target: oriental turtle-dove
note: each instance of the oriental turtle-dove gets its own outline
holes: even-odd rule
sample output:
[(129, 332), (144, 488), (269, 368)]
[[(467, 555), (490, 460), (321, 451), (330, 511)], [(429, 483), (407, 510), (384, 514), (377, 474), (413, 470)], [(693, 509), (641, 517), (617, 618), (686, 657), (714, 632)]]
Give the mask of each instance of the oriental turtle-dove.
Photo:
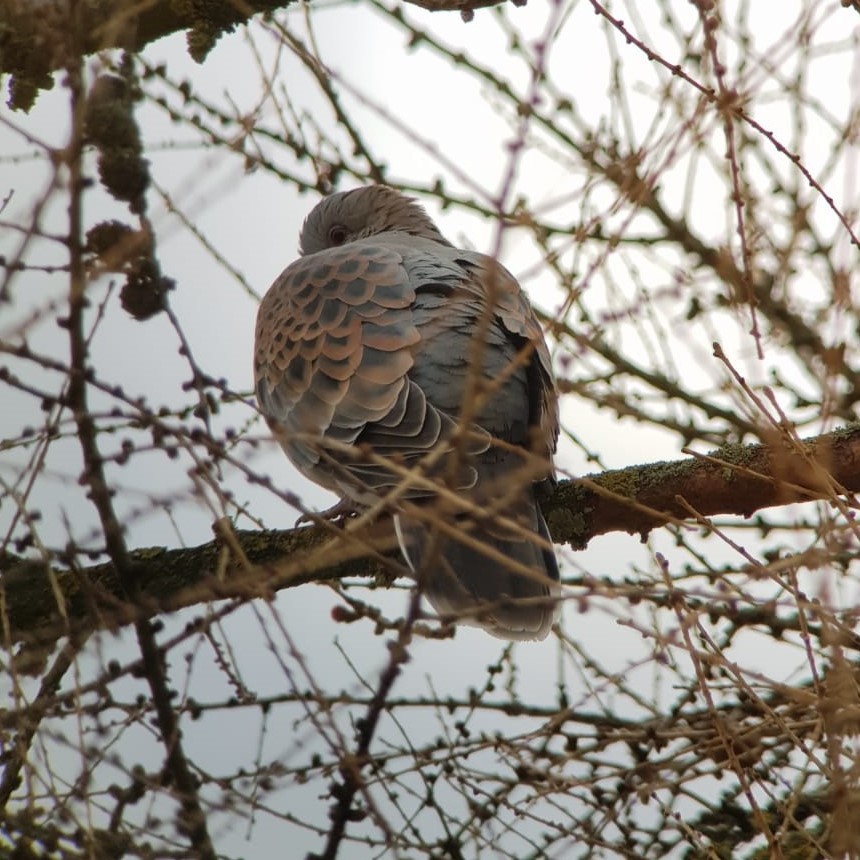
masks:
[(300, 257), (277, 278), (259, 306), (254, 363), (256, 390), (260, 408), (291, 461), (307, 476), (360, 508), (381, 502), (394, 514), (403, 554), (424, 595), (438, 611), (462, 623), (476, 624), (505, 639), (543, 639), (555, 620), (558, 568), (535, 491), (553, 482), (551, 461), (558, 433), (557, 398), (549, 354), (534, 313), (514, 277), (490, 257), (453, 247), (415, 201), (386, 186), (370, 186), (326, 196), (311, 212), (301, 230)]

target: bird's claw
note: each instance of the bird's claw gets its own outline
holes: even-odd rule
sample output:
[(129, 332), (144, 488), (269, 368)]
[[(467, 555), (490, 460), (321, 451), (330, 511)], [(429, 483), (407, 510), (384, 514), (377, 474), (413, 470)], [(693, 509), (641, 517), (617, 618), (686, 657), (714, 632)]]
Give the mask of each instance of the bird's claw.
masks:
[(348, 500), (342, 500), (331, 507), (319, 512), (310, 512), (301, 514), (296, 520), (294, 528), (307, 523), (317, 523), (321, 520), (337, 525), (342, 521), (356, 515), (357, 512), (354, 504)]

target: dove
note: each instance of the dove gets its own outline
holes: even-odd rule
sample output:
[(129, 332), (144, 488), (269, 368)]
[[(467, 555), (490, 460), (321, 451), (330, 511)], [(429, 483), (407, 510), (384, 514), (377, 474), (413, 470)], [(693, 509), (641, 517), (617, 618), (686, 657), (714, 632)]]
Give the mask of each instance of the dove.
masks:
[(515, 278), (491, 257), (457, 248), (445, 238), (418, 202), (390, 187), (375, 184), (327, 196), (310, 212), (301, 229), (299, 255), (274, 282), (258, 306), (254, 357), (255, 390), (260, 410), (290, 460), (303, 474), (359, 510), (378, 505), (393, 514), (401, 550), (413, 578), (436, 611), (454, 622), (480, 626), (499, 638), (515, 640), (545, 639), (556, 617), (559, 571), (538, 497), (554, 484), (552, 460), (558, 436), (557, 392), (550, 357), (540, 324)]

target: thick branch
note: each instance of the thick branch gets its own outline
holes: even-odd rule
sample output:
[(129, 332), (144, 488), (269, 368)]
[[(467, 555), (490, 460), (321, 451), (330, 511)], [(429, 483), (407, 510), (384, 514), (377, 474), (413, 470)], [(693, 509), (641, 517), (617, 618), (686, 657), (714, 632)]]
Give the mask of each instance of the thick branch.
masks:
[(769, 445), (729, 445), (701, 457), (610, 471), (575, 481), (564, 482), (543, 506), (554, 540), (583, 547), (594, 536), (619, 531), (646, 534), (654, 528), (674, 520), (721, 515), (749, 516), (763, 508), (838, 496), (860, 490), (860, 427), (853, 425), (842, 430), (792, 444), (781, 436)]
[[(116, 626), (215, 599), (267, 597), (279, 589), (346, 576), (390, 576), (396, 544), (389, 523), (383, 520), (359, 532), (344, 532), (326, 524), (283, 531), (234, 531), (226, 527), (215, 541), (193, 548), (170, 550), (163, 548), (140, 549), (129, 554), (140, 590), (134, 604), (124, 601), (116, 569), (109, 563), (80, 568), (46, 570), (44, 563), (0, 554), (4, 641), (51, 641), (70, 631)], [(836, 496), (860, 490), (860, 427), (853, 427), (792, 445), (781, 438), (770, 445), (728, 446), (709, 455), (606, 472), (563, 483), (543, 505), (554, 541), (582, 547), (594, 536), (612, 532), (645, 533), (668, 522), (720, 515), (748, 516), (763, 508)], [(58, 611), (58, 595), (63, 597), (63, 611)]]
[[(82, 0), (76, 5), (84, 23), (85, 40), (81, 47), (83, 56), (114, 47), (138, 52), (151, 42), (180, 31), (186, 31), (189, 50), (194, 59), (202, 61), (221, 36), (248, 22), (255, 15), (289, 7), (295, 0), (197, 0), (190, 2), (175, 0)], [(71, 58), (67, 40), (70, 0), (4, 0), (0, 5), (0, 74), (12, 74), (10, 104), (28, 110), (38, 90), (51, 88), (51, 73), (67, 64)], [(405, 0), (433, 11), (459, 11), (465, 18), (475, 9), (500, 4), (506, 0)]]

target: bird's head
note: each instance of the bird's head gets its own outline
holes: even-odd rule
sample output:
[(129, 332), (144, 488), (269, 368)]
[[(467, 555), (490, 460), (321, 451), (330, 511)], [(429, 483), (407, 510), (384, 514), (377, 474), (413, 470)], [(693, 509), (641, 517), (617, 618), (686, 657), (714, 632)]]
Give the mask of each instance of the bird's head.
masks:
[(373, 185), (333, 194), (325, 198), (310, 212), (303, 225), (300, 236), (300, 254), (307, 255), (382, 233), (399, 232), (407, 235), (421, 237), (449, 245), (422, 207), (414, 200), (387, 186)]

